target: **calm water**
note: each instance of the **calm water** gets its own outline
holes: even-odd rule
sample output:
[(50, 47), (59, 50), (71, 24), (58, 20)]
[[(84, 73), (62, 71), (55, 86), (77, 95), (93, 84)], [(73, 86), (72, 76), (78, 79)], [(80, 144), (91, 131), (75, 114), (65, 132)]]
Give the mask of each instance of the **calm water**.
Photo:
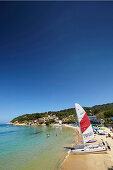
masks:
[[(66, 128), (46, 127), (17, 127), (10, 125), (0, 125), (0, 170), (57, 170), (62, 162), (67, 152), (64, 148), (64, 146), (67, 146), (73, 142), (73, 140), (74, 130), (70, 128)], [(47, 134), (51, 134), (49, 138), (47, 138)], [(56, 135), (57, 132), (57, 137)]]

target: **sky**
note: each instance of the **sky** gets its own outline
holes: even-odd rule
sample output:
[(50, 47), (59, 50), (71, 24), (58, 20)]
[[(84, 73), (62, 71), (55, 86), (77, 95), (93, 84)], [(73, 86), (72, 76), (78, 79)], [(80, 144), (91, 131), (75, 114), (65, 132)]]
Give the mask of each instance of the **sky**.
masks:
[(0, 2), (0, 123), (7, 122), (20, 115), (28, 113), (44, 112), (56, 110), (55, 111), (74, 107), (74, 103), (76, 102), (83, 106), (90, 106), (113, 102), (113, 2), (68, 2), (35, 2)]

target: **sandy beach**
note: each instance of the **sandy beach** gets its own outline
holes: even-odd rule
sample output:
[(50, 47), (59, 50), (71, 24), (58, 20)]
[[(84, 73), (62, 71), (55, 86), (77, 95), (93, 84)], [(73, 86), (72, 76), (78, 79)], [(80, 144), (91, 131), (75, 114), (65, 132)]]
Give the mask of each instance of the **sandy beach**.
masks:
[[(106, 139), (106, 135), (95, 135), (95, 138), (93, 139), (97, 140), (96, 144), (97, 143), (101, 142), (101, 138), (102, 139), (105, 141), (103, 142), (107, 141), (111, 148), (111, 151), (108, 150), (106, 153), (94, 154), (77, 155), (71, 152), (70, 152), (69, 156), (65, 159), (61, 167), (61, 170), (112, 170), (113, 162), (113, 139), (109, 137), (107, 138)], [(81, 143), (81, 139), (80, 134), (77, 140), (78, 145), (79, 144)], [(108, 128), (105, 129), (106, 132), (111, 134), (111, 136), (113, 136), (113, 132), (112, 134)], [(76, 127), (75, 130), (76, 132)], [(77, 129), (78, 131), (78, 128)], [(76, 142), (76, 139), (75, 140)]]

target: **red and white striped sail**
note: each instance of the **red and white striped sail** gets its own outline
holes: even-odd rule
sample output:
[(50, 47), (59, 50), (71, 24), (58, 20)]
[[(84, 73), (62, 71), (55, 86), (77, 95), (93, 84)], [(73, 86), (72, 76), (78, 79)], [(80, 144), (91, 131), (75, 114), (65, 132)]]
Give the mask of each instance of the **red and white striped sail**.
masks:
[(82, 135), (83, 139), (84, 144), (85, 143), (94, 138), (93, 128), (92, 127), (89, 119), (85, 111), (79, 104), (75, 103), (75, 107), (78, 119), (78, 121), (80, 125)]

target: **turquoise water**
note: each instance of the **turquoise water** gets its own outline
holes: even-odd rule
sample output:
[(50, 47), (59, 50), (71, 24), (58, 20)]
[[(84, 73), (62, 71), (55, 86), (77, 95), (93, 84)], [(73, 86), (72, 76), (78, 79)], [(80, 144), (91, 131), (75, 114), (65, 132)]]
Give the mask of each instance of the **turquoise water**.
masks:
[[(64, 146), (69, 146), (73, 141), (74, 130), (70, 128), (66, 128), (46, 127), (18, 127), (10, 125), (0, 125), (0, 170), (58, 170), (67, 152), (64, 148)], [(50, 134), (50, 137), (47, 137), (47, 134)], [(56, 135), (57, 132), (57, 137)]]

